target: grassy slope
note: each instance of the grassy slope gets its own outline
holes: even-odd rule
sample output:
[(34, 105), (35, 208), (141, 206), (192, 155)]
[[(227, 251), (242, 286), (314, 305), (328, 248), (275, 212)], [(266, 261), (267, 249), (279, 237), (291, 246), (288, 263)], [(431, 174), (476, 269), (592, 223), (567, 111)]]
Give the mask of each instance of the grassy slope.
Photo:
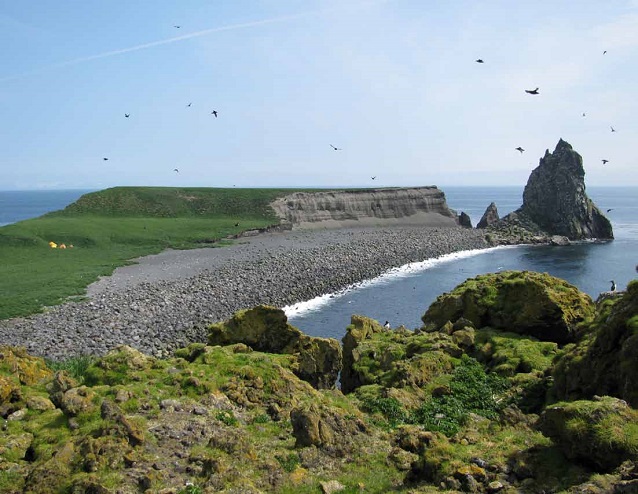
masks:
[[(77, 201), (63, 210), (0, 228), (0, 320), (39, 312), (45, 306), (57, 304), (72, 296), (82, 295), (86, 287), (100, 276), (110, 274), (117, 267), (126, 264), (136, 257), (156, 253), (168, 248), (194, 248), (242, 231), (277, 224), (277, 219), (268, 204), (278, 197), (294, 192), (290, 189), (233, 189), (134, 187), (118, 187), (84, 195)], [(49, 249), (48, 241), (75, 245), (73, 249)]]

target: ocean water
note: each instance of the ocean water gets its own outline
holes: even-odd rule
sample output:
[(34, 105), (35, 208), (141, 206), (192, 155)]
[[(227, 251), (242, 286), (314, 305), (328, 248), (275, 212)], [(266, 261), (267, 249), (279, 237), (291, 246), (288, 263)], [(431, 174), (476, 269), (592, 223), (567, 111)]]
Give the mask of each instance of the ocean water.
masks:
[[(587, 189), (587, 194), (612, 222), (615, 237), (614, 241), (599, 243), (587, 242), (564, 246), (518, 246), (463, 252), (402, 267), (357, 287), (285, 308), (291, 323), (306, 333), (314, 336), (342, 338), (353, 313), (369, 316), (383, 323), (387, 320), (394, 327), (401, 325), (413, 329), (421, 326), (421, 317), (437, 296), (452, 289), (467, 279), (481, 274), (515, 269), (544, 272), (565, 279), (595, 299), (600, 292), (609, 290), (611, 280), (615, 280), (619, 289), (623, 289), (629, 281), (638, 277), (636, 270), (638, 263), (638, 187), (593, 187)], [(496, 202), (500, 217), (516, 209), (522, 204), (523, 187), (443, 187), (449, 206), (458, 212), (465, 211), (476, 225), (490, 202)]]
[(38, 217), (48, 212), (59, 210), (74, 202), (82, 195), (92, 191), (88, 190), (36, 190), (32, 191), (0, 191), (0, 227), (20, 221), (32, 218)]

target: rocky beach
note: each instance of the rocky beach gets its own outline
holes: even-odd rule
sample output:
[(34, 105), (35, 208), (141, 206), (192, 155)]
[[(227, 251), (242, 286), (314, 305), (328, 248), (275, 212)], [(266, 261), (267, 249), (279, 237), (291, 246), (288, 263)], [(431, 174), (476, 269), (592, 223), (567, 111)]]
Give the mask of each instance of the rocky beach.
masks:
[(350, 285), (375, 277), (392, 268), (458, 251), (486, 248), (484, 232), (456, 227), (424, 227), (398, 225), (379, 228), (352, 228), (321, 230), (300, 230), (262, 234), (240, 238), (231, 246), (180, 251), (170, 251), (138, 259), (134, 265), (118, 268), (112, 276), (103, 278), (88, 287), (86, 300), (48, 308), (43, 314), (0, 322), (0, 340), (7, 345), (23, 346), (32, 354), (58, 360), (79, 355), (102, 355), (118, 345), (125, 344), (155, 356), (165, 356), (189, 343), (206, 341), (206, 325), (227, 318), (237, 310), (263, 304), (281, 307), (340, 290)]

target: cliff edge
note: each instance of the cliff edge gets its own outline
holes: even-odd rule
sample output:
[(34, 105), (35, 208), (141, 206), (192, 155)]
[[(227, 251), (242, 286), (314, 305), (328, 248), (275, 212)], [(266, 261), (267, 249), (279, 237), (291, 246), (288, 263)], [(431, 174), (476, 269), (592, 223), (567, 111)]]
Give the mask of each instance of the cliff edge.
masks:
[(435, 186), (406, 188), (388, 188), (310, 192), (296, 192), (280, 198), (270, 204), (282, 223), (298, 228), (324, 228), (354, 226), (381, 226), (398, 224), (432, 226), (456, 226), (458, 222), (456, 213), (447, 206), (444, 193)]

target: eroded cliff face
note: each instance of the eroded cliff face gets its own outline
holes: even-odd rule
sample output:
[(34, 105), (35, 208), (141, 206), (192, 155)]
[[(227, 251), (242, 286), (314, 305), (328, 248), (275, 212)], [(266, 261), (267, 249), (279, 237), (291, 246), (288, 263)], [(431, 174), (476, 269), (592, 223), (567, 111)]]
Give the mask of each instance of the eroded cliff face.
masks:
[(276, 200), (271, 205), (283, 223), (289, 224), (296, 228), (330, 227), (363, 225), (410, 224), (429, 226), (456, 226), (457, 217), (454, 211), (448, 208), (443, 191), (434, 186), (408, 188), (390, 188), (309, 192), (296, 192)]

